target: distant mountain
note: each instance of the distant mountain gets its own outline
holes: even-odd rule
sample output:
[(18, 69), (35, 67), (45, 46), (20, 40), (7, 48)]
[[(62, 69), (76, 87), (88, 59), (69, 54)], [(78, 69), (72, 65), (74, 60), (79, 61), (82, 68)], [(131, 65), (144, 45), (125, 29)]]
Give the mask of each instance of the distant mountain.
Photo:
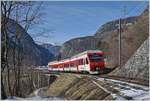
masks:
[[(119, 19), (118, 19), (116, 20), (115, 20), (108, 22), (100, 27), (93, 36), (89, 36), (85, 37), (77, 38), (72, 39), (64, 43), (61, 48), (62, 59), (68, 57), (72, 56), (76, 54), (86, 50), (97, 49), (104, 51), (105, 55), (107, 59), (107, 66), (112, 68), (113, 67), (117, 67), (118, 65), (118, 35), (119, 31), (118, 29)], [(149, 29), (149, 23), (148, 25), (149, 19), (148, 21), (149, 17), (148, 8), (146, 8), (146, 9), (141, 15), (127, 18), (121, 19), (122, 32), (121, 36), (122, 34), (122, 65), (124, 65), (127, 61), (140, 46), (148, 37)]]
[(58, 56), (59, 55), (61, 46), (49, 44), (45, 43), (46, 44), (42, 44), (41, 46), (49, 50), (49, 52), (51, 52), (54, 56)]
[[(45, 48), (41, 47), (41, 46), (36, 44), (29, 34), (18, 24), (13, 20), (11, 19), (10, 18), (7, 24), (7, 28), (9, 37), (9, 52), (8, 56), (9, 62), (11, 65), (13, 62), (13, 53), (14, 55), (13, 50), (16, 45), (16, 51), (15, 53), (17, 58), (18, 54), (21, 54), (21, 59), (22, 57), (21, 64), (24, 65), (47, 65), (49, 61), (52, 61), (54, 57), (55, 56), (51, 53)], [(15, 44), (15, 38), (14, 36), (16, 32), (18, 34), (18, 38), (17, 39)], [(2, 35), (2, 49), (3, 47), (3, 38), (4, 38)], [(16, 61), (18, 61), (17, 59)]]

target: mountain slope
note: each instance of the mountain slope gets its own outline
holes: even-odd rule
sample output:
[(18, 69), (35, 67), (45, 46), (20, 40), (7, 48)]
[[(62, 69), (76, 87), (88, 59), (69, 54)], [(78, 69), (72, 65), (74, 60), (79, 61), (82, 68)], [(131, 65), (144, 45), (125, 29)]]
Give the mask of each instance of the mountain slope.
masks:
[[(133, 24), (131, 24), (125, 28), (122, 29), (121, 38), (122, 39), (121, 42), (122, 48), (121, 46), (122, 54), (121, 53), (122, 67), (127, 61), (134, 53), (140, 46), (148, 37), (149, 29), (149, 22), (148, 24), (149, 16), (148, 9), (146, 9), (142, 14), (138, 16)], [(103, 36), (101, 36), (97, 46), (97, 48), (103, 50), (108, 58), (107, 59), (108, 63), (108, 67), (117, 67), (118, 65), (118, 51), (119, 47), (118, 43), (118, 31), (116, 28), (116, 30), (109, 32), (105, 32), (104, 31)], [(96, 37), (97, 35), (99, 33), (96, 33)], [(125, 24), (128, 25), (128, 23)]]
[(96, 47), (98, 39), (92, 36), (86, 36), (88, 37), (76, 38), (72, 39), (66, 42), (62, 45), (61, 51), (61, 55), (62, 59), (65, 58), (72, 56), (78, 53), (82, 52), (86, 50), (92, 50), (96, 49)]
[(46, 44), (39, 45), (49, 50), (49, 53), (50, 51), (53, 55), (54, 53), (54, 56), (58, 56), (60, 51), (61, 46), (49, 44), (44, 43)]
[[(114, 20), (109, 22), (108, 22), (100, 27), (96, 32), (95, 35), (88, 37), (75, 38), (68, 41), (64, 43), (61, 49), (62, 58), (64, 58), (69, 57), (86, 50), (97, 49), (104, 51), (105, 55), (107, 59), (107, 64), (106, 66), (111, 68), (119, 66), (118, 65), (118, 26), (119, 20)], [(148, 25), (148, 20), (149, 16), (148, 9), (147, 7), (144, 12), (140, 15), (138, 16), (130, 17), (122, 19), (122, 58), (121, 56), (122, 62), (122, 67), (127, 61), (140, 46), (148, 37), (148, 29), (149, 31)]]
[[(107, 32), (111, 32), (118, 29), (119, 27), (119, 20), (118, 19), (113, 21), (108, 22), (100, 27), (96, 32), (94, 36), (96, 37), (100, 37), (98, 38), (102, 37), (104, 37), (102, 36), (107, 34)], [(136, 23), (137, 19), (137, 16), (133, 16), (135, 17), (129, 17), (121, 20), (123, 30), (124, 29), (128, 28), (127, 27), (132, 25)]]
[(134, 54), (128, 61), (125, 65), (125, 66), (120, 69), (121, 68), (118, 68), (111, 73), (110, 75), (115, 75), (123, 77), (133, 78), (145, 80), (149, 80), (149, 64), (148, 66), (149, 58), (149, 40), (147, 39)]
[[(20, 55), (22, 59), (21, 62), (22, 65), (47, 65), (48, 62), (52, 60), (54, 56), (53, 55), (52, 53), (51, 53), (46, 49), (36, 44), (29, 34), (18, 24), (13, 20), (9, 19), (9, 22), (7, 24), (7, 28), (8, 32), (7, 30), (9, 37), (9, 52), (8, 56), (9, 62), (11, 65), (13, 62), (13, 54), (14, 54), (13, 50), (15, 47), (16, 51), (15, 54), (17, 55), (15, 55), (17, 58), (18, 54), (22, 54)], [(17, 40), (16, 38), (16, 43), (15, 40), (15, 33), (19, 34), (18, 35)], [(3, 40), (2, 41), (2, 47), (3, 45)], [(3, 39), (3, 35), (2, 38)], [(18, 61), (17, 59), (16, 61)]]

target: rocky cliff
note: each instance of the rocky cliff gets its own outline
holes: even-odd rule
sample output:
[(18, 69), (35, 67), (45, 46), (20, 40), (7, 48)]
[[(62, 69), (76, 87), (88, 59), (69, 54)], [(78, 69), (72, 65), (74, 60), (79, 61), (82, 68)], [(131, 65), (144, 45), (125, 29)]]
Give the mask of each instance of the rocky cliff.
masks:
[[(11, 65), (13, 62), (13, 54), (15, 54), (15, 58), (16, 57), (20, 56), (21, 64), (24, 65), (47, 65), (48, 62), (52, 60), (54, 56), (53, 55), (52, 53), (51, 53), (46, 49), (36, 44), (29, 34), (18, 24), (13, 20), (9, 19), (9, 22), (7, 24), (7, 30), (9, 37), (8, 35), (9, 39), (9, 52), (8, 56), (9, 62)], [(2, 37), (2, 49), (3, 47), (3, 35)], [(13, 52), (14, 48), (16, 50), (15, 53)], [(17, 38), (15, 38), (15, 34), (17, 34)], [(16, 61), (18, 61), (17, 58)]]
[(111, 73), (111, 75), (115, 75), (125, 77), (132, 78), (136, 79), (149, 80), (149, 63), (148, 65), (149, 61), (149, 40), (147, 39), (134, 54), (127, 62), (122, 68), (118, 68)]

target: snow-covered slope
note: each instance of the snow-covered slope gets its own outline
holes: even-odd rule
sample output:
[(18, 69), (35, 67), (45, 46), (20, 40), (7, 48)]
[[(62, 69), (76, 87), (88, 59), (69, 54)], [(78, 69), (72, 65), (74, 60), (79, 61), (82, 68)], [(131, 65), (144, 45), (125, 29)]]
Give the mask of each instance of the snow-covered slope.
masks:
[(113, 92), (110, 94), (114, 96), (112, 97), (115, 97), (116, 100), (128, 100), (126, 99), (131, 100), (150, 100), (149, 91), (149, 87), (143, 86), (137, 84), (129, 83), (117, 80), (107, 79), (102, 78), (98, 78), (98, 80), (102, 81), (110, 85), (112, 86), (110, 87), (112, 87), (118, 91), (118, 92), (115, 93)]

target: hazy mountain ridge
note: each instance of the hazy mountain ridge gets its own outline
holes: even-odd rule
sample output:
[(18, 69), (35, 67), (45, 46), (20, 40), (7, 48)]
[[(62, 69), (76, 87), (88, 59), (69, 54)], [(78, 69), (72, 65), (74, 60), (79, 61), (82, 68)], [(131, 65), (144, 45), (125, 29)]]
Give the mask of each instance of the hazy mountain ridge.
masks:
[[(18, 52), (19, 54), (19, 50), (22, 49), (21, 53), (22, 61), (22, 65), (47, 65), (48, 62), (52, 60), (53, 60), (54, 57), (52, 53), (51, 53), (46, 49), (36, 44), (29, 34), (18, 24), (13, 20), (11, 19), (10, 18), (7, 24), (7, 26), (9, 41), (9, 53), (8, 55), (10, 64), (14, 63), (13, 62), (13, 49), (15, 45), (16, 49), (16, 56)], [(18, 35), (18, 40), (17, 38), (15, 43), (15, 33), (19, 34)], [(2, 42), (3, 44), (3, 41)]]
[(54, 53), (54, 56), (58, 56), (60, 51), (61, 46), (57, 45), (47, 44), (49, 43), (46, 43), (39, 45), (49, 50), (49, 53), (50, 51), (53, 55)]

